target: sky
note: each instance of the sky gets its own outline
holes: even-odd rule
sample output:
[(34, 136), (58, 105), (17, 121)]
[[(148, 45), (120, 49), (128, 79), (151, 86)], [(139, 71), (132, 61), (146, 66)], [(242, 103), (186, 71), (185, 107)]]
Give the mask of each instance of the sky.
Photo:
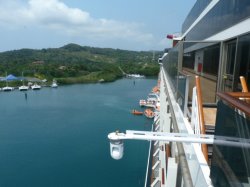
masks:
[(170, 46), (172, 42), (165, 38), (167, 34), (179, 33), (183, 22), (196, 1), (197, 0), (0, 0), (0, 52), (25, 48), (39, 49), (46, 48), (54, 48), (61, 47), (69, 43), (74, 43), (85, 46), (108, 48), (115, 48), (140, 51), (145, 50), (162, 50)]

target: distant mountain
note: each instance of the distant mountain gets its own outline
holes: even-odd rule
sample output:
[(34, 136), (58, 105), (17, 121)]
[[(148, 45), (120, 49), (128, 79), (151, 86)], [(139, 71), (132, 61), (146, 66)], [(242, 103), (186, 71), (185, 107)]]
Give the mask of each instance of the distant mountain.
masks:
[[(6, 71), (20, 77), (23, 71), (25, 76), (33, 76), (39, 78), (45, 78), (49, 79), (58, 78), (58, 79), (86, 77), (86, 76), (95, 75), (95, 79), (105, 77), (110, 77), (109, 80), (113, 80), (122, 76), (120, 69), (121, 68), (127, 73), (139, 73), (147, 75), (157, 75), (159, 68), (156, 61), (152, 61), (153, 53), (148, 51), (140, 51), (142, 52), (124, 50), (107, 48), (102, 48), (83, 46), (71, 43), (59, 48), (51, 48), (38, 50), (30, 49), (23, 49), (4, 52), (0, 53), (0, 76), (4, 76)], [(163, 52), (156, 52), (154, 56), (159, 56)]]

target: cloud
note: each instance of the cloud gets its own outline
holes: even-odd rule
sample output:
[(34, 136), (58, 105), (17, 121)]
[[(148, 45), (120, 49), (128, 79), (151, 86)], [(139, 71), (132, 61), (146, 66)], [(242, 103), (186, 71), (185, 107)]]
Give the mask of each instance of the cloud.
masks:
[(132, 40), (137, 42), (141, 42), (146, 44), (152, 42), (153, 38), (153, 35), (149, 33), (145, 33), (141, 31), (143, 26), (137, 23), (130, 23), (113, 20), (102, 18), (96, 19), (92, 17), (89, 13), (78, 8), (72, 8), (68, 6), (59, 0), (30, 0), (26, 1), (22, 0), (7, 0), (9, 1), (0, 0), (0, 25), (4, 25), (6, 27), (14, 27), (16, 28), (26, 26), (32, 26), (41, 27), (52, 30), (59, 33), (74, 37), (82, 37), (99, 38), (103, 40), (116, 39)]

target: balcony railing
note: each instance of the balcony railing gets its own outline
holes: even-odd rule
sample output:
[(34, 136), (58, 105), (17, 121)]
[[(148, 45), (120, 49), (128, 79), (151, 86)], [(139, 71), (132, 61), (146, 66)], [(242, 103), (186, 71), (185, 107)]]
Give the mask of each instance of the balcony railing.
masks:
[[(250, 97), (250, 93), (234, 92), (235, 93), (218, 93), (219, 99), (217, 106), (217, 113), (215, 131), (215, 141), (213, 147), (213, 154), (211, 166), (211, 178), (213, 182), (214, 186), (249, 186), (250, 184), (249, 177), (250, 179), (250, 150), (249, 146), (243, 146), (249, 141), (250, 137), (250, 104), (247, 102)], [(232, 139), (234, 138), (240, 141), (242, 146), (238, 147), (233, 146), (233, 141), (231, 146), (225, 146), (215, 143), (224, 137), (229, 137)]]

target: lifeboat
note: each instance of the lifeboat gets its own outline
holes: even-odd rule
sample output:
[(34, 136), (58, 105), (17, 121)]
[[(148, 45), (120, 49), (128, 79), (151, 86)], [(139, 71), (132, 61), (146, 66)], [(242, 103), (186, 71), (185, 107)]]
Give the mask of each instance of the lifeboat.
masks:
[(157, 86), (155, 86), (152, 90), (153, 93), (158, 93), (159, 91), (159, 87)]
[(155, 114), (151, 109), (147, 109), (144, 111), (144, 115), (148, 118), (152, 118), (156, 115)]
[(132, 110), (131, 113), (135, 115), (142, 115), (143, 113), (143, 112), (136, 110)]

